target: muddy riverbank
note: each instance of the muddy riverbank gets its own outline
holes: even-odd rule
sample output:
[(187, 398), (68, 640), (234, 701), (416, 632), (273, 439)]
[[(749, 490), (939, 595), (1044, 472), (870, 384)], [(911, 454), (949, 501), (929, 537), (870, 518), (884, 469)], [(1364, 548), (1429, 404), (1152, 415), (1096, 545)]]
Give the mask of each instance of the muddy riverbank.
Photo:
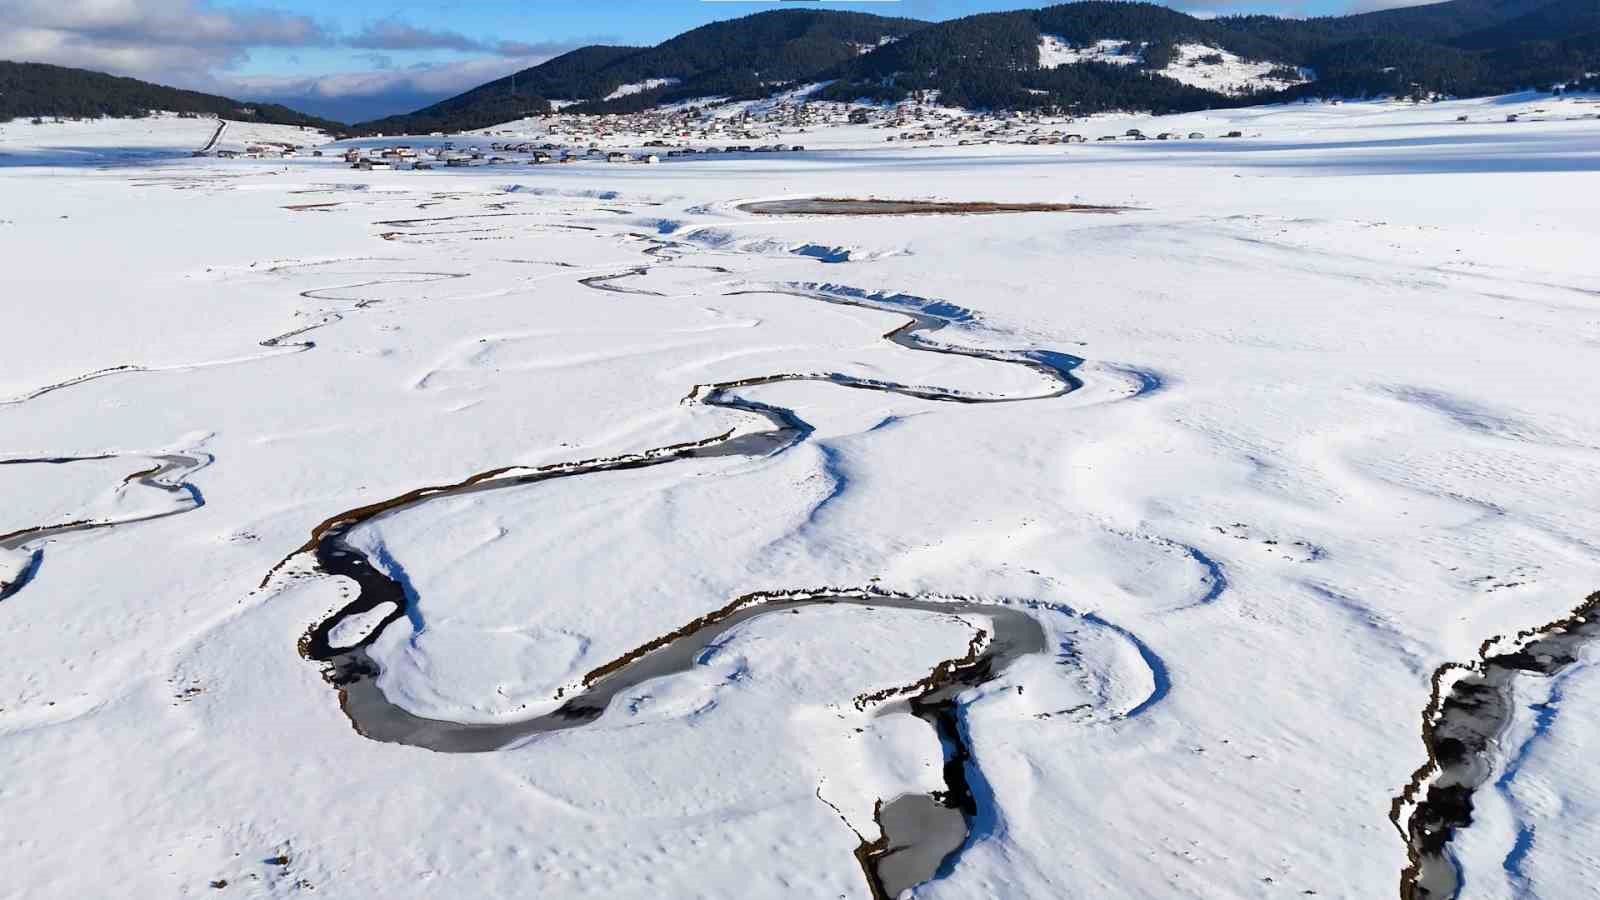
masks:
[(1123, 211), (1125, 207), (1072, 203), (1022, 203), (830, 198), (802, 198), (751, 202), (736, 207), (742, 212), (758, 215), (861, 216), (950, 215), (984, 215), (1014, 213), (1062, 212), (1107, 214)]
[[(1395, 798), (1390, 818), (1406, 839), (1409, 863), (1400, 877), (1400, 900), (1450, 900), (1459, 896), (1463, 885), (1459, 865), (1451, 853), (1451, 843), (1460, 830), (1473, 824), (1474, 794), (1486, 784), (1499, 766), (1500, 740), (1515, 715), (1517, 683), (1529, 677), (1550, 678), (1576, 662), (1582, 646), (1600, 637), (1600, 592), (1594, 593), (1567, 616), (1545, 626), (1520, 632), (1508, 639), (1493, 638), (1480, 645), (1478, 661), (1466, 664), (1452, 663), (1440, 667), (1433, 676), (1433, 696), (1424, 714), (1422, 735), (1428, 758), (1399, 797)], [(1495, 652), (1495, 646), (1510, 645), (1517, 649)]]

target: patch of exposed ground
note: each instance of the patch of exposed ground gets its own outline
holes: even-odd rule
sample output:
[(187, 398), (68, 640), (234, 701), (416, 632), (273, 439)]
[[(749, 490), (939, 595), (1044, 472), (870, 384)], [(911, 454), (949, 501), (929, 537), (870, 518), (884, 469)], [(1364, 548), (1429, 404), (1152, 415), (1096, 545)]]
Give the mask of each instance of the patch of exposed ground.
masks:
[(1004, 203), (1000, 202), (903, 200), (833, 198), (802, 198), (745, 203), (738, 207), (739, 211), (760, 215), (816, 215), (879, 216), (954, 214), (969, 215), (1044, 212), (1112, 213), (1124, 211), (1126, 207), (1071, 203)]

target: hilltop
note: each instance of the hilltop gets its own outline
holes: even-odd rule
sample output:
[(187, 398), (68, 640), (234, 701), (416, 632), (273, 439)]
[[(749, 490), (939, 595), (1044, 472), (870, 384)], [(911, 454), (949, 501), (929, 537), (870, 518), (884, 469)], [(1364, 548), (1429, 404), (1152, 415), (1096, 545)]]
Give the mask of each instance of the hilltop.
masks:
[(746, 99), (766, 96), (786, 86), (822, 77), (842, 64), (929, 25), (916, 20), (828, 10), (777, 10), (701, 26), (653, 47), (587, 46), (411, 113), (358, 124), (358, 131), (422, 132), (479, 128), (563, 106), (582, 112), (623, 112), (683, 99), (712, 96)]

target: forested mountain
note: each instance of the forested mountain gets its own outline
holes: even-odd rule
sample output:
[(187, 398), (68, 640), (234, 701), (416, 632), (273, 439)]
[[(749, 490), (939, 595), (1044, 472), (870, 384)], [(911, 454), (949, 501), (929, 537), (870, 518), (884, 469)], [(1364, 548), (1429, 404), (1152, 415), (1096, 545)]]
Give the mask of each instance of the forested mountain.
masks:
[[(1296, 90), (1299, 95), (1347, 96), (1438, 93), (1460, 96), (1487, 95), (1521, 89), (1592, 81), (1600, 66), (1600, 0), (1453, 0), (1443, 3), (1381, 11), (1354, 16), (1313, 19), (1272, 28), (1286, 52), (1293, 49), (1318, 75), (1317, 83)], [(1253, 19), (1222, 20), (1230, 28), (1249, 28)]]
[[(934, 24), (845, 12), (786, 9), (705, 25), (651, 48), (586, 47), (413, 113), (356, 126), (363, 131), (418, 132), (477, 128), (551, 110), (551, 100), (579, 113), (624, 112), (692, 98), (751, 99), (819, 80), (830, 82), (817, 98), (899, 100), (914, 92), (937, 91), (942, 102), (957, 106), (1078, 110), (1134, 109), (1164, 112), (1319, 96), (1480, 95), (1558, 84), (1593, 83), (1600, 66), (1600, 0), (1461, 0), (1347, 16), (1291, 19), (1257, 15), (1202, 19), (1153, 3), (1090, 0), (1035, 9), (976, 15)], [(1224, 89), (1192, 67), (1203, 64), (1236, 80)], [(1112, 41), (1126, 54), (1072, 53)], [(1051, 61), (1040, 56), (1042, 43), (1072, 51)]]
[[(812, 79), (880, 44), (923, 28), (926, 22), (856, 13), (812, 10), (779, 10), (706, 25), (618, 61), (598, 72), (586, 91), (562, 98), (590, 100), (595, 112), (683, 98), (711, 96), (762, 96), (776, 86)], [(654, 79), (672, 79), (678, 83), (607, 102), (603, 99), (624, 85), (636, 85)]]
[(761, 96), (780, 86), (817, 77), (888, 39), (894, 39), (926, 26), (923, 22), (858, 13), (791, 9), (761, 13), (699, 27), (651, 48), (593, 46), (580, 49), (410, 114), (357, 125), (358, 130), (401, 131), (464, 130), (482, 127), (547, 110), (549, 101), (580, 101), (577, 111), (596, 112), (623, 111), (688, 97), (722, 96), (739, 98)]
[(596, 74), (614, 63), (640, 52), (644, 48), (592, 45), (569, 52), (537, 66), (485, 84), (412, 113), (361, 123), (353, 127), (357, 133), (401, 133), (424, 134), (439, 131), (467, 131), (550, 111), (549, 97), (563, 98), (575, 91), (590, 90)]
[[(1062, 106), (1087, 111), (1118, 107), (1166, 111), (1217, 105), (1218, 95), (1166, 79), (1151, 78), (1147, 71), (1167, 64), (1161, 49), (1183, 42), (1199, 43), (1247, 56), (1263, 56), (1276, 49), (1247, 33), (1231, 33), (1211, 21), (1197, 19), (1166, 7), (1144, 3), (1083, 2), (1040, 9), (977, 15), (934, 25), (843, 65), (833, 73), (839, 78), (821, 96), (840, 100), (863, 96), (892, 101), (916, 90), (939, 90), (942, 102), (957, 106), (1012, 107)], [(1040, 44), (1046, 34), (1072, 45), (1090, 45), (1105, 38), (1147, 45), (1140, 65), (1113, 65), (1094, 61), (1048, 68), (1041, 66)]]
[(341, 131), (344, 125), (306, 115), (280, 105), (243, 102), (224, 97), (168, 87), (93, 71), (45, 64), (0, 61), (0, 121), (24, 117), (55, 116), (86, 117), (133, 117), (146, 115), (151, 111), (209, 114), (234, 120), (318, 127), (331, 131)]
[[(1463, 0), (1349, 16), (1298, 20), (1253, 15), (1200, 20), (1160, 5), (1090, 0), (1033, 10), (978, 15), (936, 24), (841, 66), (821, 98), (897, 100), (914, 91), (938, 91), (941, 101), (952, 105), (1021, 108), (1055, 107), (1086, 112), (1117, 108), (1162, 112), (1317, 96), (1424, 95), (1479, 95), (1593, 79), (1600, 66), (1593, 47), (1600, 32), (1600, 0)], [(1252, 60), (1281, 64), (1270, 70), (1288, 74), (1291, 66), (1316, 77), (1307, 85), (1263, 78), (1259, 85), (1223, 95), (1185, 84), (1171, 67), (1178, 44), (1202, 45)], [(1136, 64), (1109, 65), (1093, 60), (1052, 67), (1042, 66), (1038, 48), (1047, 35), (1076, 47), (1104, 40), (1122, 41), (1139, 50)]]

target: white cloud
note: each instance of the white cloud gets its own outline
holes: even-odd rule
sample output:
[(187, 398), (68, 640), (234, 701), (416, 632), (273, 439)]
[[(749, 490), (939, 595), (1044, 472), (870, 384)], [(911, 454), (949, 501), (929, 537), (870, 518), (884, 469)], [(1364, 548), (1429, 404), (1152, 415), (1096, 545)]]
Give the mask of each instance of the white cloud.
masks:
[[(246, 99), (274, 101), (342, 119), (367, 118), (416, 108), (538, 63), (587, 42), (524, 42), (506, 39), (481, 40), (453, 31), (418, 27), (393, 18), (375, 21), (350, 34), (341, 34), (310, 17), (267, 9), (220, 8), (213, 0), (0, 0), (0, 59), (40, 62), (91, 69)], [(363, 71), (311, 76), (241, 76), (233, 74), (248, 58), (250, 48), (328, 47), (343, 46), (366, 51), (351, 57), (370, 67)], [(378, 51), (472, 53), (472, 58), (399, 67)]]
[(402, 68), (376, 68), (371, 70), (306, 77), (233, 77), (218, 87), (221, 93), (287, 105), (306, 112), (348, 122), (369, 120), (421, 108), (439, 100), (545, 61), (550, 55), (519, 57), (482, 57)]
[(458, 32), (422, 28), (391, 19), (368, 24), (362, 31), (348, 39), (347, 43), (353, 47), (384, 50), (427, 49), (444, 49), (466, 51), (485, 49), (483, 43)]
[(310, 95), (333, 98), (368, 97), (387, 93), (404, 92), (445, 96), (461, 92), (484, 82), (500, 78), (543, 61), (549, 57), (481, 57), (451, 62), (400, 68), (386, 68), (308, 77), (280, 76), (238, 77), (229, 80), (240, 92), (262, 97), (298, 95)]
[(204, 0), (0, 0), (0, 59), (42, 62), (100, 70), (203, 90), (212, 86), (218, 73), (245, 61), (249, 47), (289, 47), (325, 45), (334, 41), (328, 30), (308, 17), (266, 10), (223, 10)]
[(217, 8), (207, 0), (0, 0), (0, 25), (69, 35), (81, 42), (96, 42), (114, 46), (136, 44), (151, 46), (213, 48), (263, 46), (304, 46), (330, 42), (327, 30), (309, 17), (265, 9), (235, 10)]

